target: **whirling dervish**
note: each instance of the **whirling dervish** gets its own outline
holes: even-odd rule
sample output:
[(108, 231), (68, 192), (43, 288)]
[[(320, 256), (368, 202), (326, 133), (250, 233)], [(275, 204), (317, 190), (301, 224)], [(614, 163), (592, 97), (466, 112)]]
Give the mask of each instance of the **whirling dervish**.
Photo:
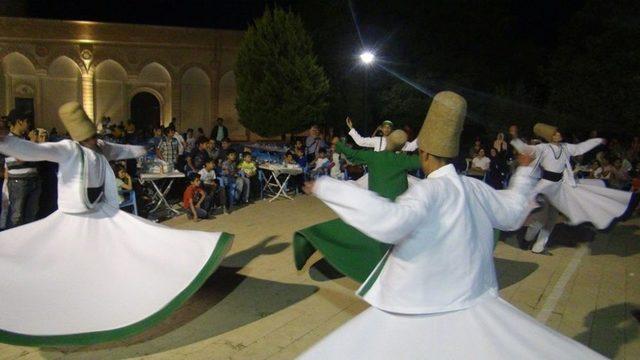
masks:
[(394, 245), (357, 292), (371, 307), (329, 335), (302, 355), (302, 359), (596, 359), (603, 357), (583, 345), (543, 325), (500, 298), (493, 260), (493, 229), (512, 230), (519, 228), (526, 217), (535, 179), (529, 176), (531, 157), (521, 156), (521, 165), (512, 178), (509, 190), (495, 190), (479, 180), (458, 175), (450, 160), (458, 155), (460, 134), (466, 113), (466, 100), (453, 92), (441, 92), (435, 96), (418, 137), (421, 165), (427, 176), (393, 201), (349, 183), (325, 177), (305, 185), (305, 190), (314, 194), (338, 214), (342, 220), (376, 240)]
[(64, 104), (59, 110), (59, 116), (73, 139), (52, 143), (34, 143), (12, 136), (5, 136), (6, 128), (0, 135), (0, 152), (27, 161), (45, 160), (58, 163), (58, 210), (44, 219), (0, 233), (0, 342), (36, 346), (83, 345), (116, 340), (138, 333), (163, 320), (196, 292), (219, 265), (232, 244), (232, 236), (225, 233), (177, 230), (148, 221), (120, 210), (114, 174), (108, 161), (141, 157), (146, 153), (144, 147), (112, 144), (97, 139), (95, 126), (77, 102)]
[(630, 216), (637, 205), (639, 199), (636, 193), (617, 190), (591, 184), (582, 183), (575, 180), (571, 169), (570, 158), (586, 153), (604, 142), (602, 138), (595, 138), (576, 144), (563, 143), (563, 137), (557, 127), (541, 123), (534, 125), (534, 134), (548, 142), (535, 145), (529, 145), (516, 137), (511, 142), (512, 146), (520, 152), (530, 154), (537, 159), (530, 175), (541, 178), (534, 190), (534, 194), (540, 194), (548, 204), (544, 205), (540, 214), (533, 214), (534, 221), (528, 226), (524, 240), (531, 241), (536, 238), (532, 251), (538, 253), (543, 252), (560, 213), (564, 214), (571, 226), (590, 222), (596, 229), (603, 230), (609, 228), (619, 221), (624, 220)]

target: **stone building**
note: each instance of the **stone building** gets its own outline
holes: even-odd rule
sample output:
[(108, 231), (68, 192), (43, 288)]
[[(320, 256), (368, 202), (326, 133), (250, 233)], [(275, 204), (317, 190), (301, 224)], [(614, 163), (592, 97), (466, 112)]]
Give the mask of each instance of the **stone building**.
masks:
[(114, 124), (130, 119), (139, 127), (149, 127), (155, 124), (168, 125), (174, 117), (179, 130), (202, 127), (208, 135), (217, 117), (223, 117), (233, 140), (247, 140), (251, 135), (239, 122), (235, 106), (236, 88), (233, 70), (243, 32), (237, 31), (157, 26), (0, 17), (0, 114), (6, 114), (14, 107), (32, 109), (36, 127), (63, 129), (57, 115), (58, 106), (72, 99), (81, 102), (89, 115), (101, 127), (103, 117), (110, 117)]

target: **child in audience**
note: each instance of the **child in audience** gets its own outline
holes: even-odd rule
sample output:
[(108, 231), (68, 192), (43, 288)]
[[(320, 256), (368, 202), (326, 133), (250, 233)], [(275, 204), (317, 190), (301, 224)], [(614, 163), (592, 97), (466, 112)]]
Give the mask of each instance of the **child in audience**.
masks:
[(329, 159), (327, 158), (327, 154), (325, 149), (320, 149), (318, 152), (317, 158), (310, 163), (313, 168), (310, 173), (310, 178), (314, 179), (327, 174), (327, 169), (330, 163)]
[(248, 204), (250, 193), (255, 194), (258, 186), (257, 167), (255, 163), (252, 159), (252, 155), (251, 152), (244, 152), (242, 161), (238, 164), (239, 175), (243, 182), (243, 187), (247, 187), (243, 201)]
[[(205, 165), (199, 172), (201, 180), (201, 186), (209, 198), (212, 202), (211, 204), (213, 205), (213, 200), (217, 198), (219, 206), (222, 206), (223, 212), (224, 214), (228, 214), (226, 203), (226, 190), (222, 183), (221, 185), (217, 178), (215, 170), (215, 164), (216, 160), (210, 158), (206, 161)], [(213, 206), (210, 208), (213, 209)]]
[(307, 165), (307, 160), (305, 155), (304, 154), (304, 148), (297, 148), (297, 146), (294, 150), (293, 156), (298, 165), (303, 169), (306, 169)]
[(221, 165), (224, 181), (227, 187), (227, 193), (229, 201), (228, 208), (231, 208), (236, 200), (248, 198), (248, 190), (249, 192), (248, 186), (244, 186), (245, 182), (241, 176), (240, 177), (237, 170), (238, 168), (237, 155), (236, 151), (231, 149), (227, 152), (226, 159)]
[[(299, 175), (293, 175), (290, 179), (291, 183), (295, 188), (298, 192), (302, 192), (302, 188), (304, 184), (304, 173)], [(284, 161), (284, 165), (290, 167), (299, 167), (299, 164), (294, 157), (293, 152), (289, 151), (285, 154)]]
[(183, 195), (183, 206), (187, 211), (187, 217), (197, 223), (201, 219), (205, 219), (209, 216), (204, 203), (206, 196), (205, 192), (200, 186), (201, 181), (200, 178), (200, 174), (194, 173), (189, 176), (190, 183)]
[(115, 168), (116, 180), (116, 184), (118, 191), (118, 197), (121, 204), (125, 199), (122, 193), (124, 191), (129, 191), (133, 189), (133, 185), (131, 177), (126, 171), (124, 166), (116, 163)]

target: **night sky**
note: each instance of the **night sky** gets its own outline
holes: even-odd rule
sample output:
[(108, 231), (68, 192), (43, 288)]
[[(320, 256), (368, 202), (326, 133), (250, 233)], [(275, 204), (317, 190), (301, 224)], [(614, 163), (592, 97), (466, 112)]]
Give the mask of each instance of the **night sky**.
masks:
[[(123, 0), (0, 0), (0, 15), (39, 18), (244, 30), (270, 6), (278, 5), (299, 15), (313, 42), (314, 51), (331, 84), (328, 118), (339, 122), (347, 114), (368, 114), (369, 118), (393, 117), (401, 122), (417, 124), (424, 111), (425, 95), (388, 71), (368, 70), (368, 91), (363, 87), (364, 71), (357, 67), (357, 55), (364, 48), (374, 48), (379, 62), (431, 92), (446, 89), (462, 92), (474, 109), (476, 122), (497, 128), (516, 120), (524, 125), (549, 117), (565, 126), (584, 130), (607, 125), (613, 120), (621, 124), (631, 124), (640, 129), (634, 114), (640, 113), (640, 105), (635, 98), (640, 81), (627, 75), (640, 73), (639, 51), (640, 35), (640, 1), (634, 0), (494, 0), (488, 1), (446, 0)], [(368, 97), (370, 106), (364, 110), (362, 99)], [(361, 40), (356, 29), (356, 22), (360, 30)]]
[[(95, 0), (60, 0), (56, 1), (18, 0), (2, 0), (0, 6), (0, 14), (4, 15), (54, 19), (79, 20), (126, 23), (163, 25), (231, 29), (246, 29), (248, 24), (255, 18), (262, 14), (266, 5), (272, 5), (275, 1), (245, 0)], [(281, 5), (287, 7), (296, 1), (277, 1)]]

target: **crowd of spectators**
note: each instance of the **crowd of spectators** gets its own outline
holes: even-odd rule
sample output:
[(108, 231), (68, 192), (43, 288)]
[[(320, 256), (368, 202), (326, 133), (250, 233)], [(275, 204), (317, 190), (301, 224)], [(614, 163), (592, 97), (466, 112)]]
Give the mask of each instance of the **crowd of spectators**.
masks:
[[(182, 171), (186, 178), (172, 198), (178, 201), (188, 216), (195, 221), (212, 216), (216, 213), (228, 214), (233, 208), (247, 204), (261, 196), (264, 179), (254, 148), (231, 142), (223, 119), (216, 119), (216, 125), (207, 138), (202, 128), (188, 129), (182, 134), (177, 131), (175, 118), (167, 127), (157, 126), (151, 129), (137, 129), (133, 121), (117, 124), (105, 117), (99, 137), (106, 141), (122, 144), (144, 145), (148, 151), (145, 161), (156, 159), (166, 164), (166, 171)], [(45, 217), (56, 210), (56, 180), (57, 164), (43, 162), (31, 163), (8, 157), (3, 159), (3, 207), (0, 213), (0, 228), (9, 228)], [(286, 190), (299, 192), (306, 180), (328, 175), (338, 179), (354, 179), (366, 172), (366, 168), (351, 164), (341, 155), (336, 152), (334, 145), (340, 139), (330, 131), (323, 134), (317, 124), (309, 128), (307, 137), (294, 137), (290, 143), (276, 151), (283, 166), (301, 168), (303, 173), (291, 177)], [(640, 190), (640, 138), (635, 137), (626, 143), (613, 137), (608, 143), (572, 160), (573, 171), (577, 178), (600, 179), (613, 188), (635, 191)], [(512, 137), (517, 136), (534, 145), (538, 139), (521, 137), (516, 126), (511, 126), (507, 131), (498, 133), (490, 142), (477, 137), (467, 152), (461, 152), (461, 157), (455, 161), (460, 173), (480, 179), (498, 190), (505, 187), (516, 165), (514, 150), (508, 142)], [(69, 136), (58, 134), (57, 129), (30, 128), (30, 115), (13, 110), (7, 118), (11, 136), (19, 136), (34, 142), (58, 141)], [(112, 163), (123, 202), (127, 192), (138, 191), (139, 208), (144, 209), (144, 202), (151, 200), (137, 180), (140, 169), (140, 160)], [(349, 144), (349, 137), (341, 138)], [(589, 137), (598, 136), (593, 131)], [(420, 176), (419, 170), (413, 175)], [(578, 142), (577, 137), (570, 142)]]
[[(571, 159), (571, 163), (574, 175), (578, 179), (599, 179), (609, 187), (622, 190), (640, 191), (640, 140), (637, 136), (625, 142), (613, 137), (604, 144), (581, 156), (577, 156)], [(487, 145), (477, 138), (467, 154), (466, 162), (467, 166), (463, 172), (470, 176), (482, 179), (494, 188), (500, 189), (505, 187), (511, 174), (515, 168), (514, 150), (505, 138), (504, 133), (498, 133), (495, 139)], [(509, 131), (509, 137), (518, 136), (532, 145), (540, 143), (540, 139), (520, 136), (517, 126), (510, 126)], [(581, 139), (573, 135), (568, 142), (575, 143), (599, 136), (597, 131), (591, 131), (587, 137)]]

